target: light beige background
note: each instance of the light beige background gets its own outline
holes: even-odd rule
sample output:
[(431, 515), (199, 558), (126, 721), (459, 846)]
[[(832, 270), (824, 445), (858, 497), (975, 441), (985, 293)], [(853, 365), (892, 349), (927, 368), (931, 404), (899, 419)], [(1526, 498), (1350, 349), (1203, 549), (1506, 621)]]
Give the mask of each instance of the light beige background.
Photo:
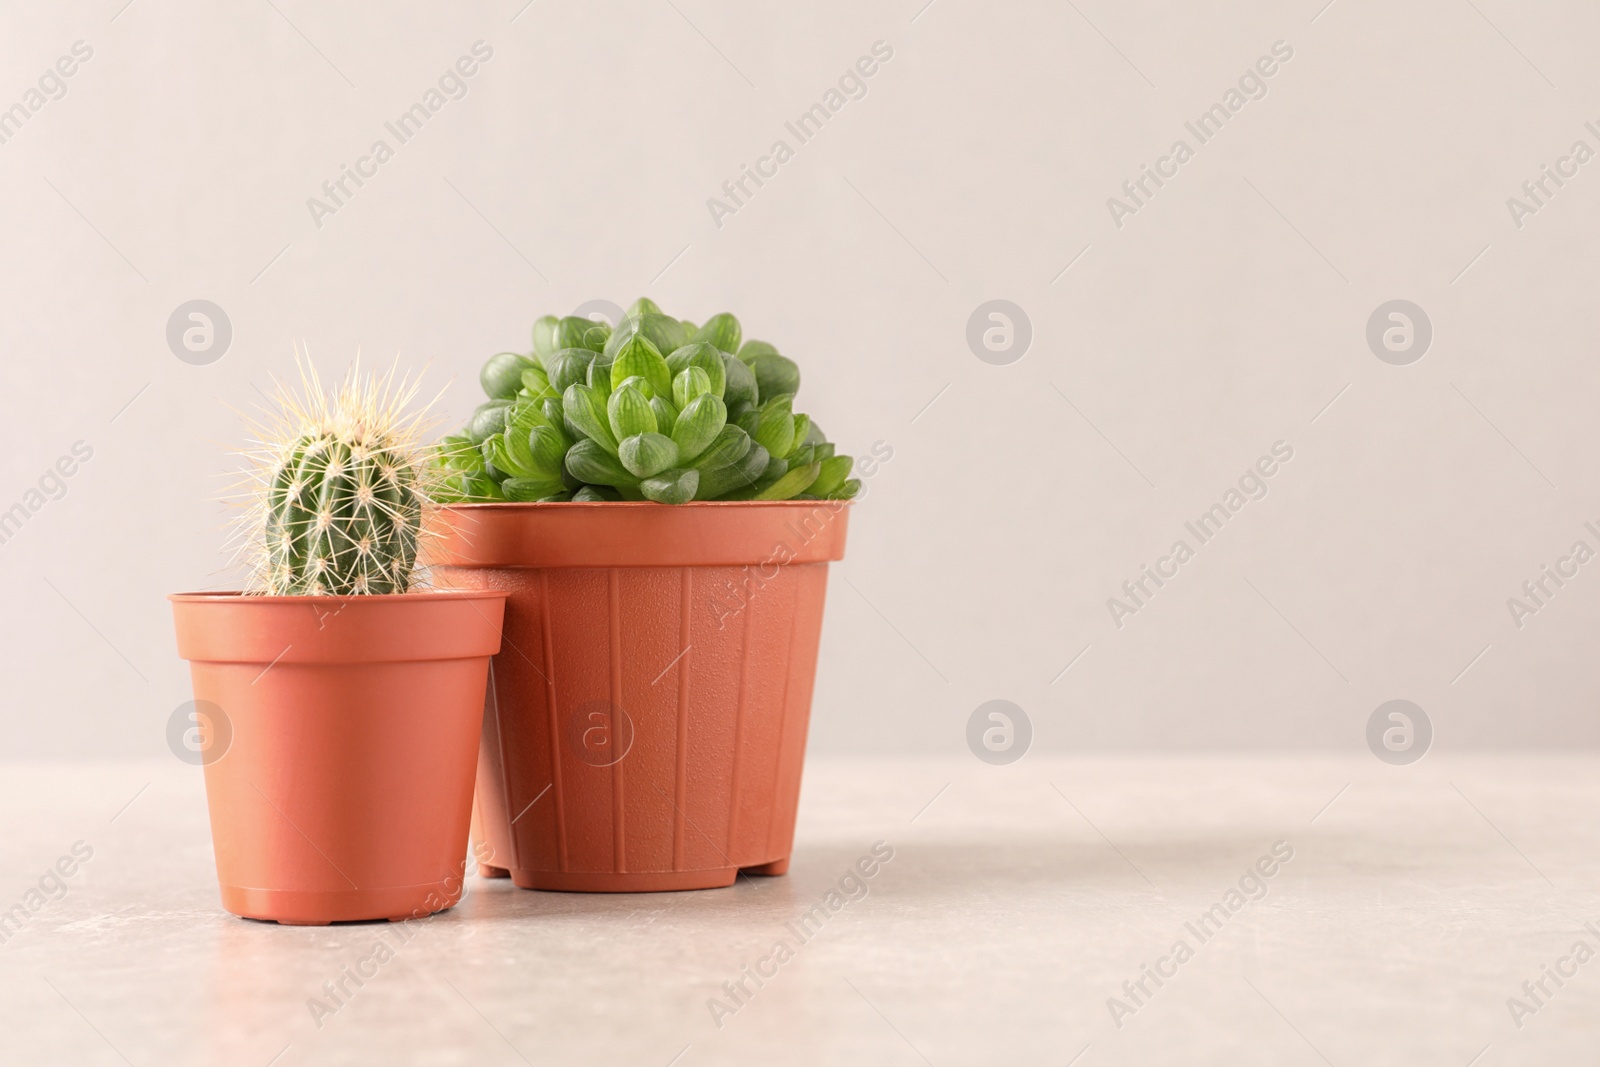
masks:
[[(1600, 563), (1590, 564), (1519, 630), (1505, 602), (1600, 519), (1593, 316), (1600, 161), (1590, 163), (1518, 229), (1505, 202), (1600, 120), (1599, 16), (1590, 5), (1472, 0), (1195, 4), (1048, 3), (734, 4), (697, 1), (319, 5), (297, 0), (9, 4), (0, 27), (0, 107), (11, 105), (79, 39), (94, 56), (0, 151), (0, 509), (11, 506), (79, 439), (94, 456), (1, 550), (6, 755), (161, 754), (167, 716), (188, 696), (163, 594), (229, 583), (217, 495), (244, 410), (303, 341), (326, 368), (362, 353), (429, 367), (450, 423), (476, 403), (478, 364), (496, 350), (526, 347), (531, 320), (601, 295), (624, 303), (643, 293), (696, 320), (725, 308), (803, 363), (802, 407), (857, 454), (884, 440), (895, 450), (854, 515), (849, 557), (834, 572), (812, 732), (819, 749), (960, 751), (971, 710), (997, 696), (1023, 706), (1042, 748), (1360, 747), (1373, 708), (1401, 696), (1428, 710), (1440, 749), (1591, 745), (1600, 739), (1593, 632), (1600, 615)], [(1295, 457), (1144, 609), (1118, 630), (1105, 602), (1280, 439)], [(305, 203), (481, 39), (494, 57), (337, 215), (315, 227)], [(1136, 216), (1115, 227), (1105, 203), (1280, 40), (1294, 57)], [(706, 203), (880, 41), (894, 58), (735, 215), (715, 226)], [(1410, 367), (1380, 363), (1363, 340), (1368, 315), (1395, 297), (1416, 301), (1433, 322), (1432, 348)], [(221, 304), (234, 326), (231, 348), (209, 367), (180, 363), (164, 341), (167, 316), (195, 297)], [(998, 297), (1025, 308), (1035, 336), (1024, 358), (1006, 367), (979, 362), (964, 337), (973, 308)]]

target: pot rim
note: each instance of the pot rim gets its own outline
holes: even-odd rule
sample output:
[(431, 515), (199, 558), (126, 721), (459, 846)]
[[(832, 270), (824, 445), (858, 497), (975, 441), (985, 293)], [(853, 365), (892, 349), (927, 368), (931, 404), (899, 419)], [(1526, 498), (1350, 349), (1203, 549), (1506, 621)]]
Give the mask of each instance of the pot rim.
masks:
[(275, 595), (237, 590), (192, 591), (167, 594), (167, 599), (174, 603), (251, 603), (284, 605), (362, 602), (385, 603), (415, 601), (423, 599), (468, 600), (505, 599), (506, 592), (491, 589), (429, 588), (394, 594), (354, 594), (343, 596), (335, 594), (303, 595)]
[(792, 500), (784, 501), (700, 501), (674, 506), (645, 501), (550, 502), (504, 502), (443, 505), (433, 512), (434, 538), (426, 539), (420, 552), (429, 566), (446, 569), (515, 568), (550, 569), (728, 567), (824, 563), (842, 559), (852, 502), (837, 500)]
[(849, 507), (855, 500), (818, 499), (814, 500), (789, 499), (778, 501), (746, 500), (714, 501), (690, 501), (683, 504), (664, 504), (652, 501), (572, 501), (538, 502), (500, 501), (440, 503), (433, 506), (439, 510), (513, 509), (574, 509), (578, 510), (647, 508), (679, 510), (709, 508), (745, 508), (752, 507), (775, 508), (813, 508), (834, 505)]
[(487, 659), (501, 648), (506, 594), (497, 590), (467, 587), (392, 594), (337, 596), (275, 596), (219, 591), (168, 594), (177, 629), (179, 657), (194, 663), (340, 665)]

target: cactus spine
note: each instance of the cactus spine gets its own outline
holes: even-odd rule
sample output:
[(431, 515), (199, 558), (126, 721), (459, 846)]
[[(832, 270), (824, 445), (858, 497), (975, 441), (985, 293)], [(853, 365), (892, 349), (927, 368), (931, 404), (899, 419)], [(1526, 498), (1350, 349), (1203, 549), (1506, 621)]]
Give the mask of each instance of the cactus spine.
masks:
[(251, 454), (257, 463), (247, 534), (253, 550), (257, 590), (272, 595), (354, 595), (404, 593), (413, 585), (429, 470), (419, 428), (420, 415), (403, 414), (416, 388), (387, 376), (361, 378), (354, 368), (331, 397), (325, 396), (313, 368), (303, 362), (301, 396), (280, 391), (279, 410)]

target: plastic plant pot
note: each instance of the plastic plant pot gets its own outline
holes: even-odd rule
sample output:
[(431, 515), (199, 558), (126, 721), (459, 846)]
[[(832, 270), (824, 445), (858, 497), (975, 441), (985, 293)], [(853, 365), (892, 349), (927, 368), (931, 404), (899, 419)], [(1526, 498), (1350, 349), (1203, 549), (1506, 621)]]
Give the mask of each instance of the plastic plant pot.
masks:
[(437, 582), (508, 594), (504, 646), (492, 664), (478, 764), (475, 821), (481, 874), (508, 874), (524, 888), (594, 892), (682, 890), (730, 886), (740, 872), (782, 875), (790, 858), (823, 614), (828, 564), (844, 555), (849, 508), (847, 501), (471, 504), (440, 508), (429, 553)]
[(202, 761), (223, 906), (238, 916), (311, 926), (346, 920), (418, 918), (452, 906), (460, 899), (488, 662), (500, 646), (504, 596), (498, 592), (453, 590), (343, 597), (189, 593), (172, 595), (180, 656), (190, 661), (196, 707), (204, 710)]

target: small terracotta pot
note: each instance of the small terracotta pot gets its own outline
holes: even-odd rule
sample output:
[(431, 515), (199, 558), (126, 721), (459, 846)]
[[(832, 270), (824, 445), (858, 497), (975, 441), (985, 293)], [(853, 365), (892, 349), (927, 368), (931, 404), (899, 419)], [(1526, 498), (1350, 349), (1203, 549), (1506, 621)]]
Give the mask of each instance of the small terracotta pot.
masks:
[(731, 885), (740, 870), (782, 875), (790, 856), (823, 612), (828, 561), (843, 558), (849, 504), (830, 501), (766, 502), (490, 504), (441, 508), (429, 553), (439, 583), (508, 593), (504, 648), (492, 665), (478, 770), (474, 845), (486, 876), (508, 873), (523, 888), (603, 892), (678, 890)]
[(488, 658), (499, 649), (504, 597), (496, 592), (430, 591), (398, 595), (289, 597), (202, 593), (172, 595), (180, 656), (190, 661), (196, 706), (206, 717), (205, 778), (222, 903), (233, 914), (294, 924), (422, 916), (451, 906), (460, 899)]

